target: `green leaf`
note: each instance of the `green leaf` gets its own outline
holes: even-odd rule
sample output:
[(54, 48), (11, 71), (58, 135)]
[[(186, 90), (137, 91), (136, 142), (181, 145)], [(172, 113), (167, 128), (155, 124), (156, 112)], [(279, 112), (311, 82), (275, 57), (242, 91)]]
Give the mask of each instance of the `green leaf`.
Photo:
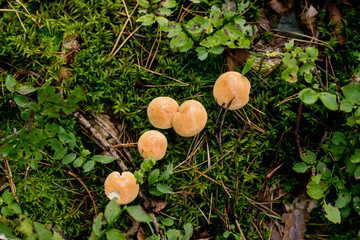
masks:
[(57, 103), (57, 104), (61, 101), (61, 97), (60, 93), (56, 93), (56, 88), (52, 86), (48, 85), (47, 85), (44, 87), (39, 89), (38, 92), (38, 100), (39, 104), (41, 104), (45, 102), (50, 102)]
[(339, 208), (342, 208), (348, 205), (351, 201), (351, 195), (347, 190), (343, 190), (338, 193), (338, 197), (335, 203), (335, 206)]
[(346, 87), (342, 87), (342, 90), (344, 95), (346, 99), (354, 104), (360, 105), (360, 83), (355, 83), (355, 84), (344, 86)]
[(294, 40), (292, 40), (287, 43), (285, 43), (285, 48), (288, 52), (289, 51), (293, 48), (294, 44)]
[(67, 153), (67, 149), (66, 147), (62, 147), (58, 149), (57, 149), (54, 154), (53, 159), (55, 160), (62, 159)]
[(111, 156), (103, 155), (94, 155), (91, 159), (97, 162), (104, 163), (102, 164), (107, 164), (113, 162), (116, 158)]
[(301, 66), (299, 70), (299, 74), (307, 74), (311, 73), (312, 69), (313, 71), (315, 67), (315, 63), (313, 62), (307, 62), (305, 63)]
[(116, 229), (110, 229), (110, 230), (106, 232), (106, 234), (107, 240), (126, 240), (126, 235), (125, 233), (121, 233), (120, 230)]
[(201, 16), (197, 16), (188, 21), (185, 26), (191, 34), (196, 35), (206, 32), (210, 25), (210, 21), (207, 19)]
[(179, 48), (179, 51), (182, 52), (186, 52), (192, 48), (194, 44), (194, 43), (189, 37), (187, 40), (187, 43), (183, 46)]
[(309, 167), (306, 163), (302, 162), (300, 162), (296, 164), (293, 166), (293, 170), (296, 172), (301, 173), (307, 172), (306, 171)]
[(174, 224), (174, 220), (170, 218), (166, 218), (162, 220), (162, 224), (165, 226), (169, 226), (168, 227), (173, 225)]
[(0, 233), (2, 233), (3, 234), (5, 238), (14, 239), (16, 239), (16, 237), (13, 232), (12, 229), (13, 228), (8, 227), (4, 222), (0, 221)]
[(143, 16), (142, 16), (135, 21), (138, 22), (142, 22), (142, 25), (147, 26), (153, 24), (155, 21), (155, 16), (152, 14), (147, 14)]
[(318, 50), (316, 48), (312, 47), (307, 47), (306, 49), (306, 53), (310, 60), (312, 61), (316, 61), (318, 54)]
[(17, 214), (21, 214), (22, 212), (21, 208), (20, 208), (19, 204), (16, 203), (16, 202), (12, 202), (8, 204), (9, 209), (11, 209), (12, 213)]
[(100, 212), (95, 218), (93, 222), (93, 230), (96, 235), (100, 235), (101, 233), (102, 224), (103, 225), (107, 224), (106, 223), (106, 221), (102, 212)]
[(59, 133), (59, 140), (63, 143), (68, 143), (72, 141), (73, 140), (71, 136), (69, 136), (71, 135), (64, 132), (63, 133)]
[(357, 167), (354, 172), (354, 176), (356, 180), (359, 180), (360, 178), (360, 166), (357, 166)]
[(28, 99), (25, 97), (21, 95), (16, 95), (14, 98), (15, 103), (20, 107), (25, 108), (29, 107), (28, 106)]
[(214, 47), (211, 49), (210, 48), (210, 52), (216, 55), (222, 54), (224, 50), (225, 49), (220, 46), (216, 46)]
[(256, 57), (252, 57), (248, 59), (247, 62), (246, 62), (241, 74), (244, 75), (251, 69), (256, 59)]
[(339, 209), (328, 204), (324, 204), (323, 206), (325, 213), (325, 217), (329, 220), (334, 223), (340, 223), (341, 221), (341, 217)]
[(342, 99), (344, 100), (341, 100), (340, 105), (340, 110), (347, 113), (353, 112), (352, 111), (354, 107), (353, 103), (350, 101), (346, 99)]
[(173, 8), (177, 6), (177, 4), (175, 0), (163, 0), (162, 2), (161, 0), (161, 5), (166, 8)]
[(198, 54), (198, 59), (202, 61), (206, 59), (208, 55), (208, 53), (204, 47), (198, 47), (195, 49)]
[(185, 234), (183, 238), (185, 240), (189, 240), (193, 234), (193, 227), (190, 223), (186, 223), (188, 224), (185, 224), (184, 228), (185, 230)]
[(113, 222), (120, 213), (121, 211), (120, 207), (116, 202), (117, 198), (114, 198), (108, 203), (105, 209), (105, 210), (104, 214), (107, 221), (109, 223)]
[(84, 166), (83, 165), (83, 170), (84, 172), (88, 172), (93, 169), (93, 168), (95, 164), (95, 162), (91, 160), (87, 162), (86, 162)]
[(37, 222), (34, 222), (34, 227), (38, 235), (39, 239), (40, 240), (47, 240), (52, 239), (53, 235), (51, 231), (45, 228), (45, 225)]
[(226, 19), (228, 19), (234, 16), (236, 12), (237, 8), (236, 3), (234, 1), (226, 0), (225, 1), (222, 6), (222, 10)]
[(170, 42), (170, 47), (173, 48), (179, 48), (185, 45), (186, 45), (189, 40), (188, 36), (183, 32), (182, 32), (177, 36), (173, 37)]
[(150, 6), (149, 2), (146, 0), (137, 0), (138, 4), (142, 7), (147, 8)]
[(24, 95), (26, 95), (35, 91), (37, 90), (33, 87), (28, 85), (24, 85), (20, 87), (16, 90), (16, 91), (21, 94)]
[(156, 17), (156, 20), (160, 26), (164, 26), (165, 25), (169, 22), (168, 19), (167, 19), (164, 17), (159, 16), (161, 17)]
[(298, 95), (301, 101), (305, 103), (306, 104), (313, 104), (318, 100), (319, 94), (312, 89), (310, 88), (306, 88), (301, 91), (300, 91)]
[(181, 25), (179, 23), (172, 21), (171, 21), (167, 24), (162, 26), (161, 29), (162, 30), (169, 33), (168, 34), (167, 37), (170, 38), (172, 38), (179, 35), (182, 31)]
[(135, 206), (131, 206), (127, 207), (127, 211), (129, 215), (137, 221), (140, 222), (152, 222), (152, 220), (151, 216), (144, 211), (141, 206), (137, 205)]
[(6, 190), (2, 195), (2, 197), (3, 201), (7, 204), (9, 204), (15, 200), (13, 194), (8, 190)]
[(309, 164), (314, 164), (316, 159), (316, 155), (312, 152), (308, 150), (303, 154), (300, 154), (301, 159), (306, 163)]
[(45, 132), (48, 137), (54, 137), (58, 132), (59, 134), (60, 129), (60, 126), (56, 124), (51, 124), (47, 123), (45, 126)]
[(72, 153), (68, 154), (63, 158), (62, 163), (63, 164), (68, 164), (74, 161), (76, 157), (76, 154), (75, 153)]
[(327, 92), (323, 92), (319, 94), (319, 97), (320, 99), (327, 108), (333, 111), (334, 111), (338, 110), (338, 106), (336, 98), (336, 95)]
[(353, 163), (359, 163), (360, 161), (360, 149), (356, 149), (354, 154), (351, 156), (350, 161)]
[(148, 159), (147, 157), (141, 165), (140, 164), (140, 168), (143, 172), (147, 172), (151, 170), (156, 163), (156, 160), (154, 158), (150, 157), (148, 157)]
[(171, 188), (166, 184), (159, 183), (156, 185), (156, 189), (162, 193), (167, 194), (168, 194), (173, 192)]
[(299, 69), (298, 66), (292, 66), (294, 67), (289, 67), (284, 70), (281, 74), (281, 79), (282, 79), (291, 83), (293, 83), (297, 82), (298, 79), (297, 74)]
[(210, 10), (210, 21), (213, 25), (214, 27), (218, 27), (222, 25), (224, 20), (224, 17), (221, 10), (215, 5), (213, 5)]
[(153, 170), (149, 175), (148, 178), (148, 184), (151, 185), (152, 185), (158, 181), (158, 176), (159, 178), (160, 170), (158, 169)]
[(11, 92), (14, 92), (18, 86), (18, 84), (14, 77), (11, 75), (7, 75), (7, 76), (5, 80), (5, 85), (7, 89)]
[(173, 164), (169, 164), (167, 167), (167, 168), (163, 174), (162, 172), (162, 175), (160, 177), (161, 181), (163, 179), (168, 179), (169, 177), (173, 172)]
[(73, 166), (76, 167), (81, 167), (83, 164), (84, 160), (82, 158), (78, 158), (73, 162)]
[(289, 53), (284, 53), (283, 56), (284, 56), (282, 60), (283, 64), (284, 62), (285, 67), (297, 67), (298, 65), (296, 59)]
[(311, 181), (308, 186), (307, 194), (312, 198), (317, 199), (319, 199), (323, 197), (324, 192), (320, 184), (317, 184)]
[(33, 102), (29, 102), (28, 104), (28, 108), (35, 111), (40, 111), (41, 109), (41, 107), (37, 104)]

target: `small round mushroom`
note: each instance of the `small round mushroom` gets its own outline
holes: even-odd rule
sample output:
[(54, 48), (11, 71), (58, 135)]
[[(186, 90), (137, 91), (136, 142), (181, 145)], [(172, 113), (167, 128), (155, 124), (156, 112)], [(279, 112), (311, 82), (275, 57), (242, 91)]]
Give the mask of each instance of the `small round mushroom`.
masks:
[(121, 205), (130, 203), (131, 202), (136, 198), (139, 192), (139, 184), (136, 183), (136, 180), (132, 172), (123, 172), (120, 176), (120, 173), (116, 171), (111, 173), (110, 173), (106, 179), (104, 185), (105, 193), (110, 200), (114, 198), (119, 198), (116, 201), (117, 204), (121, 204)]
[(167, 147), (167, 140), (165, 136), (161, 133), (159, 131), (153, 130), (149, 130), (151, 131), (147, 131), (141, 135), (138, 141), (138, 149), (140, 153), (140, 154), (143, 158), (152, 157), (156, 160), (160, 160), (161, 159), (165, 156)]
[(207, 114), (206, 110), (201, 103), (195, 100), (188, 100), (181, 104), (178, 112), (174, 114), (172, 122), (173, 127), (176, 133), (184, 137), (191, 137), (201, 132), (205, 126), (207, 121)]
[(178, 103), (173, 99), (169, 97), (157, 97), (150, 102), (147, 109), (147, 115), (151, 124), (155, 127), (161, 129), (168, 129), (172, 127), (171, 121), (174, 114), (178, 111), (179, 107)]
[[(249, 100), (249, 97), (251, 85), (247, 78), (241, 74), (232, 70), (221, 75), (216, 81), (213, 90), (213, 95), (216, 101), (221, 107), (226, 108), (228, 107), (229, 110), (236, 110), (241, 108), (247, 104)], [(229, 105), (230, 101), (232, 103)]]

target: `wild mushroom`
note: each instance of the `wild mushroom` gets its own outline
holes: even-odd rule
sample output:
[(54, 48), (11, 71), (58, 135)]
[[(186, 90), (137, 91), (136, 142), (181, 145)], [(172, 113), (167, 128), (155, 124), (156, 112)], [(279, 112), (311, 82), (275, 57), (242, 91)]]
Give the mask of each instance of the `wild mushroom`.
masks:
[(167, 140), (165, 136), (161, 133), (155, 130), (151, 130), (146, 132), (141, 135), (138, 141), (138, 149), (140, 153), (140, 154), (143, 158), (152, 157), (156, 160), (160, 160), (161, 159), (165, 156), (167, 147)]
[(117, 198), (116, 203), (121, 205), (130, 203), (131, 202), (136, 198), (139, 192), (139, 186), (136, 182), (136, 180), (134, 176), (131, 172), (123, 172), (120, 176), (120, 173), (116, 171), (111, 173), (110, 173), (106, 179), (104, 185), (105, 193), (109, 199)]
[(169, 97), (157, 97), (150, 102), (147, 109), (147, 115), (151, 124), (155, 127), (157, 128), (164, 129), (168, 129), (172, 127), (171, 121), (173, 116), (178, 110), (179, 106), (177, 102), (173, 99)]
[(229, 110), (236, 110), (241, 108), (247, 104), (249, 100), (249, 97), (251, 85), (247, 78), (241, 74), (233, 71), (229, 71), (221, 75), (216, 81), (213, 90), (213, 95), (216, 101), (221, 107), (226, 108), (228, 107)]
[(207, 121), (207, 114), (206, 110), (201, 103), (195, 100), (188, 100), (181, 104), (178, 112), (173, 115), (172, 125), (176, 133), (184, 137), (191, 137), (201, 132), (205, 126)]

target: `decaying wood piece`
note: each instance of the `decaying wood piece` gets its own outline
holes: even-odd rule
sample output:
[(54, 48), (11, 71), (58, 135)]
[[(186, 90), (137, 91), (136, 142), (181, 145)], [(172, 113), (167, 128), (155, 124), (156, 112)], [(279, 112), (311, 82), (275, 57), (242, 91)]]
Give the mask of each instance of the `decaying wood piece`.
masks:
[[(98, 141), (102, 148), (112, 156), (116, 158), (116, 162), (122, 171), (128, 171), (127, 167), (121, 159), (119, 153), (123, 156), (122, 152), (127, 156), (129, 161), (133, 164), (135, 169), (139, 169), (134, 162), (134, 160), (129, 151), (125, 148), (120, 149), (116, 149), (113, 145), (118, 144), (122, 144), (120, 139), (123, 133), (120, 133), (119, 128), (113, 123), (108, 115), (91, 113), (88, 115), (89, 121), (85, 116), (86, 114), (79, 111), (73, 114), (85, 128), (88, 129), (94, 139)], [(152, 218), (156, 233), (161, 235), (161, 239), (165, 239), (164, 234), (154, 214), (154, 210), (155, 206), (153, 206), (152, 201), (145, 195), (144, 191), (141, 187), (139, 193), (139, 198), (141, 202), (144, 209), (149, 213)]]

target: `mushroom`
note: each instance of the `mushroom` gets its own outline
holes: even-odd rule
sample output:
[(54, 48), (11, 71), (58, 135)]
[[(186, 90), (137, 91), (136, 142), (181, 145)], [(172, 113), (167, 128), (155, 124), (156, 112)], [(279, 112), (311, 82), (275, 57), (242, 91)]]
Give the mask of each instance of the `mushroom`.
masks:
[(216, 81), (213, 90), (213, 95), (216, 101), (221, 107), (226, 108), (230, 110), (236, 110), (241, 108), (247, 104), (249, 100), (249, 97), (251, 85), (247, 78), (241, 74), (232, 70), (221, 75)]
[(159, 131), (153, 130), (149, 130), (151, 131), (147, 131), (141, 135), (138, 141), (138, 149), (140, 153), (140, 154), (143, 158), (152, 157), (156, 160), (160, 160), (161, 159), (165, 156), (167, 147), (167, 140), (165, 136), (161, 133)]
[(120, 176), (120, 173), (116, 171), (111, 173), (110, 173), (106, 179), (104, 185), (105, 193), (109, 199), (117, 198), (116, 203), (121, 205), (130, 203), (131, 202), (136, 198), (139, 192), (139, 184), (136, 183), (136, 180), (132, 172), (123, 172)]
[(181, 104), (178, 112), (173, 115), (172, 125), (176, 133), (184, 137), (191, 137), (201, 132), (205, 126), (207, 121), (207, 113), (205, 109), (201, 103), (195, 100), (188, 100)]
[(169, 97), (157, 97), (150, 102), (147, 109), (147, 115), (151, 124), (155, 127), (157, 128), (164, 129), (168, 129), (172, 127), (171, 121), (174, 114), (178, 111), (179, 107), (178, 103), (173, 99)]

